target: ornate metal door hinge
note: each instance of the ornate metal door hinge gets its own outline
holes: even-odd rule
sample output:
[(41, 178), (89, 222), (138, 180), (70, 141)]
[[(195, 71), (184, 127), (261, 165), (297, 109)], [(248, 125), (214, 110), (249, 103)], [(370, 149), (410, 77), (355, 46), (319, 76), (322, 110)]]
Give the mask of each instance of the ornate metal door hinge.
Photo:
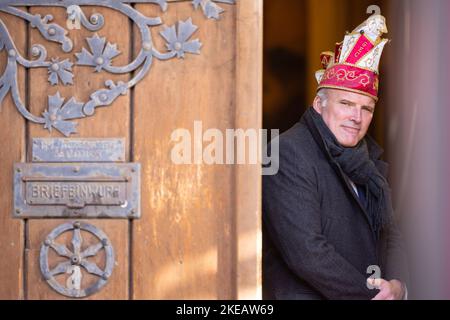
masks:
[[(37, 59), (29, 60), (20, 54), (4, 22), (0, 18), (0, 51), (7, 50), (7, 64), (4, 72), (0, 79), (0, 105), (9, 91), (18, 110), (28, 120), (42, 125), (50, 131), (54, 128), (66, 136), (76, 133), (76, 124), (74, 120), (94, 115), (96, 107), (110, 106), (120, 95), (124, 95), (149, 73), (154, 58), (164, 60), (175, 58), (184, 58), (186, 53), (199, 54), (202, 45), (199, 39), (190, 39), (198, 28), (193, 23), (191, 18), (163, 29), (159, 34), (166, 41), (166, 51), (162, 52), (154, 46), (150, 29), (163, 23), (160, 17), (146, 17), (130, 5), (134, 3), (146, 3), (159, 5), (162, 11), (166, 11), (169, 3), (165, 0), (107, 0), (97, 1), (75, 0), (41, 0), (17, 1), (1, 0), (0, 11), (27, 21), (32, 28), (36, 28), (46, 40), (59, 43), (63, 52), (71, 52), (73, 48), (73, 41), (67, 37), (68, 31), (53, 21), (53, 15), (47, 15), (43, 17), (39, 14), (34, 15), (18, 7), (23, 6), (54, 6), (67, 8), (67, 28), (77, 28), (82, 26), (90, 31), (97, 32), (103, 27), (105, 18), (99, 13), (94, 14), (88, 19), (80, 6), (94, 6), (110, 8), (119, 12), (130, 18), (140, 31), (141, 48), (132, 62), (124, 66), (113, 66), (113, 59), (120, 54), (116, 44), (109, 43), (106, 38), (96, 33), (87, 39), (88, 49), (84, 48), (75, 54), (76, 62), (69, 59), (60, 60), (57, 56), (47, 59), (47, 51), (42, 44), (33, 44), (30, 53)], [(126, 82), (107, 80), (104, 88), (99, 89), (90, 94), (88, 101), (80, 101), (75, 97), (62, 97), (59, 92), (53, 95), (49, 95), (47, 107), (43, 114), (38, 116), (31, 113), (21, 100), (17, 77), (18, 65), (28, 68), (46, 68), (49, 74), (48, 81), (53, 85), (73, 85), (73, 66), (89, 66), (99, 73), (104, 71), (115, 74), (128, 74), (134, 72), (133, 78)], [(218, 19), (224, 10), (216, 3), (234, 4), (236, 0), (192, 0), (195, 9), (201, 8), (207, 18)]]

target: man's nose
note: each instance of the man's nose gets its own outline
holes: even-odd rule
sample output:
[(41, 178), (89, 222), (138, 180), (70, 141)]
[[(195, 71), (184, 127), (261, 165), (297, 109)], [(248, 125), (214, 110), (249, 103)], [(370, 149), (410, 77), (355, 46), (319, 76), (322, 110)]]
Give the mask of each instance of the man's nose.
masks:
[(362, 109), (360, 108), (354, 107), (356, 108), (352, 108), (352, 111), (351, 120), (359, 124), (362, 120)]

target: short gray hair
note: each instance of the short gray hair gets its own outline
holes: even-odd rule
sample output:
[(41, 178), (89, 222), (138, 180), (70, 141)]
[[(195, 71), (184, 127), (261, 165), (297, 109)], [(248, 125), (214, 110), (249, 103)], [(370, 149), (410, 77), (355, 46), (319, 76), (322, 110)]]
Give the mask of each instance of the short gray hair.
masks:
[(328, 89), (326, 88), (322, 88), (317, 92), (316, 96), (319, 97), (319, 98), (321, 102), (321, 106), (322, 108), (326, 107), (328, 98)]

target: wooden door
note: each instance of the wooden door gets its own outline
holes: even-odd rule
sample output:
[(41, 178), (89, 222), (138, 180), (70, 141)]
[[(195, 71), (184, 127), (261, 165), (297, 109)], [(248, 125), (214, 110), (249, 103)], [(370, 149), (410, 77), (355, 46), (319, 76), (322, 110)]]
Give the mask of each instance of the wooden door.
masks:
[[(121, 1), (144, 16), (161, 18), (163, 24), (151, 28), (153, 45), (164, 53), (166, 43), (159, 33), (169, 26), (190, 19), (198, 28), (189, 40), (200, 39), (202, 45), (200, 54), (185, 54), (184, 58), (165, 61), (154, 59), (150, 70), (141, 80), (107, 107), (97, 108), (94, 115), (78, 120), (77, 133), (68, 138), (125, 138), (126, 161), (141, 164), (141, 219), (78, 219), (96, 226), (107, 234), (115, 251), (113, 272), (104, 288), (85, 299), (247, 299), (261, 298), (261, 277), (260, 166), (255, 164), (232, 165), (176, 164), (171, 160), (171, 151), (174, 145), (171, 134), (182, 127), (193, 133), (194, 122), (201, 121), (204, 129), (215, 128), (223, 132), (230, 128), (261, 129), (262, 0), (239, 0), (234, 4), (206, 1), (224, 9), (218, 20), (206, 18), (201, 6), (195, 9), (191, 1), (168, 1), (168, 9), (162, 12), (163, 1)], [(75, 219), (38, 219), (13, 217), (13, 163), (32, 162), (32, 144), (35, 137), (64, 137), (58, 129), (48, 130), (42, 125), (25, 120), (17, 110), (17, 105), (9, 92), (1, 104), (0, 115), (0, 134), (2, 138), (0, 157), (0, 246), (3, 256), (0, 260), (0, 299), (61, 299), (66, 298), (50, 288), (39, 270), (40, 248), (47, 235), (57, 226)], [(73, 97), (78, 101), (89, 101), (92, 92), (105, 86), (106, 80), (127, 82), (140, 71), (118, 75), (107, 72), (96, 72), (88, 66), (73, 65), (73, 84), (64, 85), (62, 77), (56, 86), (49, 83), (50, 68), (18, 68), (17, 82), (24, 105), (33, 115), (42, 115), (48, 108), (50, 96)], [(66, 59), (76, 60), (74, 54), (88, 47), (87, 38), (92, 38), (95, 33), (84, 28), (69, 30), (67, 36), (73, 43), (73, 50), (67, 53), (61, 51), (61, 44), (49, 41), (26, 19), (0, 9), (0, 18), (22, 56), (31, 60), (34, 44), (45, 44), (48, 59), (58, 57), (60, 62)], [(96, 33), (121, 50), (112, 60), (113, 65), (122, 66), (134, 61), (142, 47), (141, 33), (127, 15), (107, 7), (83, 5), (82, 10), (88, 18), (96, 12), (104, 16), (104, 26)], [(33, 16), (51, 14), (55, 18), (52, 22), (64, 27), (67, 19), (66, 8), (59, 6), (34, 6), (38, 1), (16, 1), (24, 7), (14, 7)], [(8, 51), (0, 51), (0, 72), (6, 70)], [(86, 245), (94, 241), (85, 236)]]

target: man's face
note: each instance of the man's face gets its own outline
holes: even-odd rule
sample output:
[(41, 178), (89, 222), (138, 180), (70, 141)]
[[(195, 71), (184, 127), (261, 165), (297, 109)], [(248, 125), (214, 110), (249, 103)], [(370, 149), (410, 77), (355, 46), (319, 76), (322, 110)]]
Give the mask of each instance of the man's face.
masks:
[(374, 99), (361, 94), (335, 89), (327, 89), (328, 96), (326, 106), (322, 108), (320, 98), (316, 97), (313, 105), (315, 110), (320, 113), (323, 119), (340, 144), (345, 147), (355, 147), (361, 139), (363, 139), (366, 134), (373, 117), (373, 113), (375, 108), (375, 103)]

